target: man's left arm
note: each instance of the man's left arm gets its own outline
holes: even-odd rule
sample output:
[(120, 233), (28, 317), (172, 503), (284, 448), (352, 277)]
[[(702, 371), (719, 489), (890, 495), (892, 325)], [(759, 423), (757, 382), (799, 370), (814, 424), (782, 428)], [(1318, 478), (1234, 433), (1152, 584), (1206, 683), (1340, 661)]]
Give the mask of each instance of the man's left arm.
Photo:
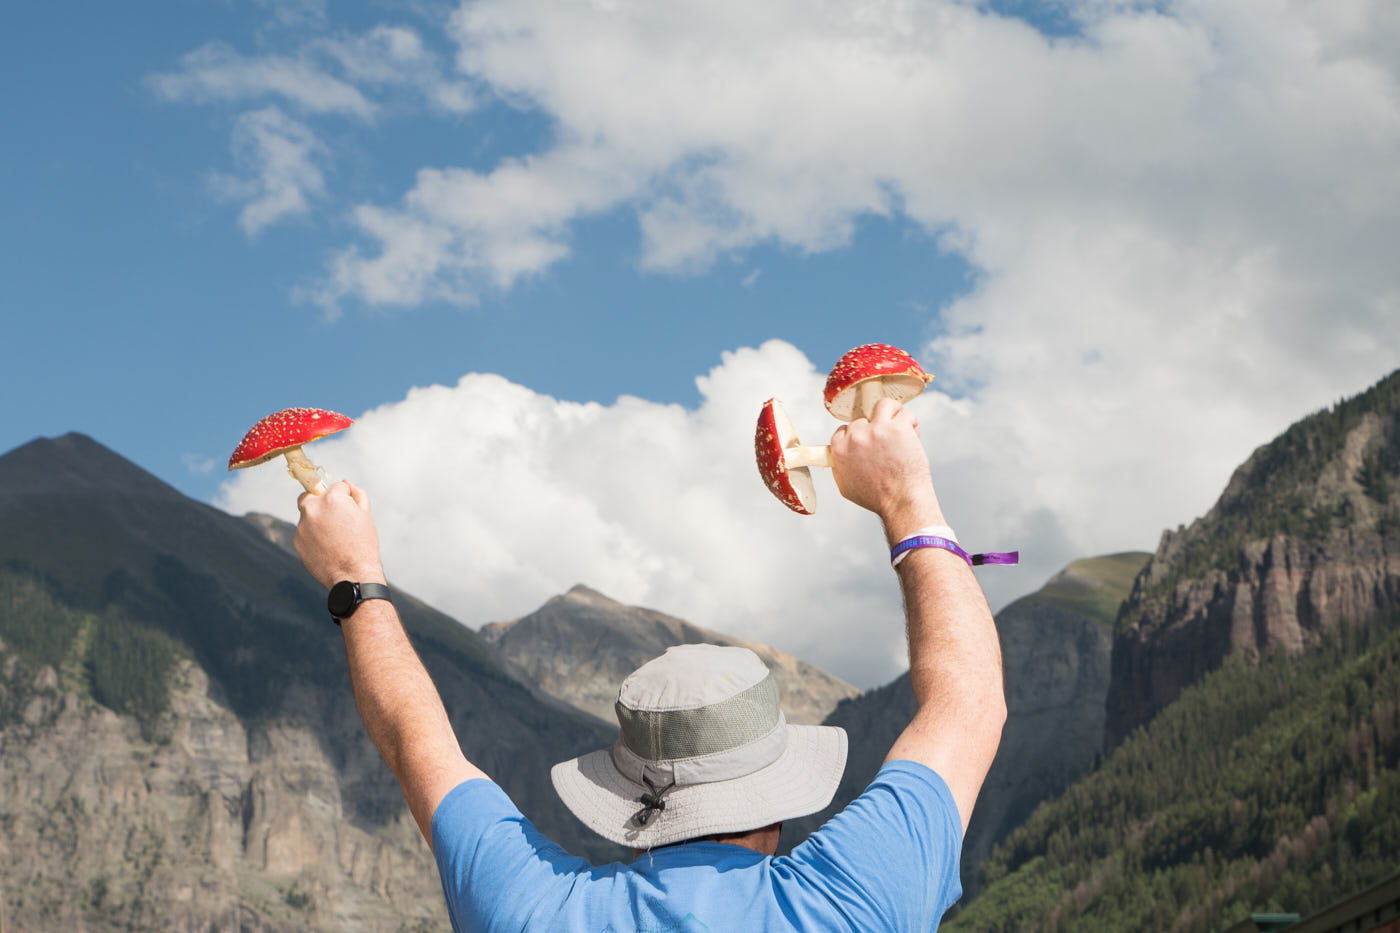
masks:
[[(431, 848), (433, 814), (444, 796), (463, 781), (488, 776), (464, 757), (438, 692), (407, 637), (394, 606), (385, 600), (365, 601), (341, 626), (355, 702), (369, 735), (398, 780), (415, 821)], [(294, 543), (309, 572), (327, 588), (340, 581), (385, 583), (368, 494), (343, 480), (332, 485), (322, 497), (303, 494), (298, 503), (301, 516)]]

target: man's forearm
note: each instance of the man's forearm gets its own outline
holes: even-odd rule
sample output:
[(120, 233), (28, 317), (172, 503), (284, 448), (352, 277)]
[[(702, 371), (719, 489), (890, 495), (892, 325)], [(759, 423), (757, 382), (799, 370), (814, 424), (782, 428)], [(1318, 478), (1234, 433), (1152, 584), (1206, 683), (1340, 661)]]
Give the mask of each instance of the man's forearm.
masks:
[(356, 613), (342, 624), (349, 671), (356, 705), (370, 737), (401, 784), (406, 800), (420, 829), (431, 844), (431, 819), (437, 804), (452, 787), (469, 778), (486, 776), (464, 758), (437, 690), (406, 635), (392, 604), (374, 599), (362, 604)]
[(956, 703), (980, 708), (990, 699), (1004, 704), (1003, 679), (999, 641), (989, 607), (970, 567), (958, 556), (945, 550), (930, 548), (912, 552), (897, 568), (905, 607), (911, 674), (915, 695), (921, 706), (931, 702)]
[[(436, 689), (406, 635), (394, 607), (388, 601), (371, 598), (341, 622), (355, 702), (372, 740), (398, 779), (416, 822), (431, 846), (431, 817), (442, 797), (462, 780), (485, 775), (464, 759)], [(308, 571), (327, 589), (342, 581), (385, 583), (368, 493), (345, 480), (333, 484), (320, 496), (304, 494), (297, 499), (301, 516), (294, 544)]]
[[(965, 827), (982, 782), (995, 754), (1006, 715), (999, 639), (986, 599), (969, 565), (957, 555), (939, 548), (922, 548), (909, 552), (897, 570), (904, 600), (910, 660), (911, 685), (919, 707), (914, 720), (892, 747), (889, 759), (910, 758), (928, 763), (948, 780)], [(890, 545), (928, 525), (944, 524), (943, 515), (930, 491), (929, 503), (886, 517), (886, 533)]]
[[(970, 567), (962, 558), (942, 548), (921, 548), (907, 553), (897, 569), (905, 607), (911, 671), (918, 701), (925, 703), (940, 686), (973, 688), (961, 673), (968, 670), (977, 672), (976, 680), (983, 685), (995, 682), (997, 695), (1001, 694), (1001, 661), (999, 641), (987, 601)], [(887, 545), (892, 545), (926, 527), (946, 524), (946, 520), (931, 485), (913, 504), (884, 517)]]

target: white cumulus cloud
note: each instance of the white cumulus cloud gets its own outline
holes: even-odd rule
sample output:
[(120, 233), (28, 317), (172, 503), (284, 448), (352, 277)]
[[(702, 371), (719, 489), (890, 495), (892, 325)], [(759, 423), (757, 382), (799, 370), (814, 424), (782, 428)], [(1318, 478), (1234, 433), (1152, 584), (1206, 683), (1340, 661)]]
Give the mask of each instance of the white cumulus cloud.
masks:
[(580, 144), (533, 157), (507, 160), (486, 175), (466, 169), (422, 169), (418, 174), (417, 184), (397, 209), (362, 204), (353, 215), (359, 228), (381, 244), (377, 254), (367, 256), (353, 246), (338, 254), (316, 296), (324, 306), (334, 308), (349, 295), (376, 304), (418, 304), (432, 299), (471, 304), (483, 290), (502, 289), (568, 255), (567, 226), (585, 211), (603, 209), (636, 185), (630, 164), (613, 159), (616, 154)]
[[(416, 96), (439, 112), (458, 115), (471, 111), (477, 105), (468, 80), (448, 75), (439, 56), (426, 46), (419, 32), (401, 25), (380, 24), (364, 32), (319, 36), (292, 43), (285, 51), (268, 51), (245, 55), (224, 42), (210, 42), (182, 56), (179, 70), (149, 76), (146, 83), (160, 96), (168, 100), (202, 102), (278, 98), (308, 114), (349, 116), (365, 120), (378, 117), (392, 101), (384, 95), (397, 90)], [(314, 4), (278, 5), (276, 19), (283, 26), (303, 26), (325, 13)]]
[(235, 161), (245, 174), (241, 176), (217, 174), (212, 177), (211, 186), (220, 198), (245, 202), (239, 216), (239, 224), (248, 236), (254, 237), (269, 225), (285, 218), (306, 213), (314, 200), (325, 193), (324, 175), (319, 164), (328, 157), (325, 147), (307, 126), (288, 117), (275, 106), (240, 115), (233, 130), (232, 145)]
[(374, 115), (376, 106), (353, 85), (327, 73), (313, 62), (298, 57), (273, 54), (245, 56), (223, 43), (211, 42), (185, 55), (178, 71), (150, 76), (147, 83), (161, 96), (169, 100), (207, 101), (211, 100), (238, 101), (254, 98), (279, 97), (310, 113), (332, 113), (367, 119)]
[(383, 88), (400, 86), (414, 89), (433, 106), (448, 113), (459, 114), (472, 110), (476, 103), (469, 85), (464, 80), (449, 78), (444, 72), (438, 56), (428, 49), (418, 33), (406, 27), (381, 24), (360, 35), (313, 40), (306, 45), (303, 53), (333, 62), (349, 82), (357, 85)]
[[(639, 2), (554, 4), (540, 0), (487, 0), (462, 5), (452, 22), (460, 69), (502, 96), (533, 104), (560, 127), (553, 148), (486, 172), (426, 170), (399, 206), (376, 208), (413, 220), (413, 225), (362, 224), (376, 251), (337, 266), (330, 291), (382, 304), (415, 304), (434, 289), (413, 273), (397, 294), (355, 284), (355, 266), (394, 262), (394, 232), (428, 223), (444, 233), (428, 279), (493, 278), (507, 282), (563, 258), (570, 221), (621, 207), (635, 211), (645, 238), (644, 264), (659, 268), (701, 268), (717, 255), (769, 240), (821, 251), (847, 243), (859, 215), (903, 213), (990, 272), (999, 274), (1029, 236), (1136, 224), (1173, 243), (1197, 243), (1204, 231), (1234, 254), (1272, 248), (1285, 266), (1302, 256), (1313, 266), (1378, 262), (1383, 256), (1364, 247), (1373, 233), (1393, 234), (1400, 182), (1391, 170), (1397, 147), (1396, 15), (1385, 0), (1326, 5), (1286, 0), (1136, 4), (1085, 2), (1065, 5), (1085, 29), (1081, 37), (1050, 39), (1023, 22), (959, 2), (750, 5), (732, 0), (656, 5)], [(495, 258), (459, 245), (491, 236), (524, 187), (533, 194), (512, 238), (545, 240), (558, 247)]]
[[(351, 430), (311, 447), (312, 458), (336, 477), (349, 477), (371, 492), (387, 569), (394, 581), (471, 625), (517, 617), (580, 581), (626, 602), (654, 607), (732, 634), (771, 643), (863, 685), (881, 683), (902, 669), (904, 636), (898, 593), (876, 519), (840, 497), (828, 473), (817, 478), (819, 510), (812, 518), (793, 514), (771, 496), (757, 474), (752, 438), (759, 407), (772, 394), (783, 399), (805, 443), (824, 444), (838, 424), (820, 404), (824, 376), (792, 345), (774, 341), (732, 353), (697, 383), (703, 400), (696, 410), (624, 396), (609, 405), (560, 401), (490, 374), (467, 374), (456, 385), (416, 388), (404, 399), (364, 413)], [(236, 514), (259, 510), (295, 520), (296, 485), (276, 465), (238, 473), (222, 487), (217, 504)], [(950, 518), (989, 545), (996, 529), (951, 479), (943, 492)], [(957, 404), (931, 394), (917, 403), (926, 437), (952, 432), (963, 418)], [(1032, 571), (987, 567), (982, 578)]]
[[(424, 166), (403, 196), (354, 209), (359, 238), (334, 255), (317, 291), (321, 302), (410, 307), (428, 301), (473, 302), (565, 260), (580, 220), (624, 211), (638, 222), (644, 270), (695, 271), (767, 243), (810, 253), (844, 248), (862, 217), (885, 216), (920, 228), (973, 269), (969, 291), (933, 310), (921, 355), (941, 389), (918, 402), (950, 517), (975, 549), (1023, 548), (1025, 569), (982, 573), (995, 601), (1032, 588), (1069, 558), (1155, 544), (1160, 530), (1202, 514), (1249, 451), (1309, 411), (1364, 388), (1400, 361), (1400, 8), (1387, 0), (1170, 0), (1152, 3), (1070, 0), (1060, 5), (1080, 33), (1056, 38), (978, 4), (948, 0), (809, 3), (475, 0), (451, 18), (458, 81), (543, 115), (553, 130), (537, 150), (482, 168)], [(794, 516), (738, 508), (742, 468), (693, 454), (734, 449), (766, 394), (808, 398), (818, 376), (790, 346), (737, 351), (701, 382), (705, 401), (693, 411), (628, 398), (606, 406), (571, 406), (479, 374), (369, 413), (361, 437), (428, 407), (503, 410), (544, 437), (499, 424), (495, 433), (459, 438), (450, 494), (389, 506), (392, 520), (470, 536), (469, 556), (499, 585), (468, 600), (445, 592), (456, 580), (404, 579), (471, 622), (523, 612), (532, 601), (579, 581), (796, 651), (862, 681), (899, 653), (895, 641), (852, 647), (825, 619), (881, 615), (894, 604), (869, 547), (837, 561), (838, 533), (861, 527), (862, 516), (834, 507), (793, 535)], [(389, 490), (400, 478), (365, 451), (346, 460), (374, 489)], [(526, 494), (534, 490), (580, 535), (560, 546)], [(761, 382), (746, 368), (756, 359), (779, 360), (787, 382)], [(244, 499), (262, 478), (229, 488), (230, 506), (267, 508)], [(373, 40), (413, 61), (414, 44), (385, 34)], [(679, 510), (697, 544), (668, 542)], [(507, 526), (512, 513), (543, 538), (532, 544)], [(372, 75), (341, 62), (335, 71), (371, 87)], [(470, 484), (494, 476), (494, 498)], [(633, 475), (632, 450), (652, 472)], [(831, 609), (811, 622), (804, 607)]]
[(272, 15), (273, 23), (278, 26), (287, 28), (324, 27), (327, 21), (326, 0), (256, 0), (258, 6), (269, 11)]
[(566, 258), (574, 223), (593, 214), (631, 210), (643, 234), (643, 267), (687, 271), (764, 242), (818, 252), (842, 247), (862, 215), (897, 216), (926, 230), (975, 269), (971, 292), (939, 309), (924, 354), (967, 409), (968, 429), (952, 443), (976, 464), (990, 464), (1009, 511), (1054, 520), (1064, 555), (1154, 544), (1157, 531), (1204, 512), (1234, 466), (1293, 419), (1371, 383), (1400, 360), (1400, 55), (1400, 16), (1388, 0), (1319, 4), (1302, 0), (1177, 0), (1168, 3), (1070, 2), (1063, 6), (1082, 34), (1056, 38), (978, 5), (958, 2), (742, 3), (735, 0), (678, 3), (482, 0), (461, 6), (451, 24), (461, 70), (498, 94), (533, 105), (559, 127), (547, 149), (485, 169), (427, 168), (398, 204), (361, 206), (356, 216), (364, 240), (337, 255), (321, 290), (322, 301), (411, 306), (430, 299), (467, 302)]

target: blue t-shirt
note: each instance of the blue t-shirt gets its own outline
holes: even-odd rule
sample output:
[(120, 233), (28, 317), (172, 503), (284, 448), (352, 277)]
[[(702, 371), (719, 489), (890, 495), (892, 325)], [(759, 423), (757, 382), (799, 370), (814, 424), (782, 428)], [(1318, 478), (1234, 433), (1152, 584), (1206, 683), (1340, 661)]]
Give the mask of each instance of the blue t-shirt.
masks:
[(539, 834), (496, 784), (483, 778), (467, 781), (450, 791), (435, 811), (432, 828), (434, 848), (454, 931), (559, 930), (595, 933), (720, 933), (724, 931), (931, 931), (959, 895), (960, 818), (945, 782), (930, 768), (908, 760), (886, 763), (865, 792), (785, 857), (771, 857), (730, 843), (696, 842), (653, 849), (631, 862), (592, 867)]

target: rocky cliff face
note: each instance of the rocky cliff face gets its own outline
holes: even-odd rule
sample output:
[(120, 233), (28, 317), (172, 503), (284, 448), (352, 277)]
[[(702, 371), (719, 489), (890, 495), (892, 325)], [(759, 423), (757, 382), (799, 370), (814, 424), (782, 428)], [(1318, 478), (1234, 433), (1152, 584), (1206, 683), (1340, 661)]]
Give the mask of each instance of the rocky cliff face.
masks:
[(1105, 746), (1114, 747), (1233, 651), (1251, 660), (1269, 651), (1301, 652), (1342, 621), (1367, 619), (1400, 604), (1400, 373), (1395, 373), (1364, 394), (1295, 424), (1283, 436), (1256, 451), (1236, 472), (1214, 508), (1190, 527), (1164, 533), (1156, 553), (1137, 581), (1119, 619), (1114, 644)]
[(791, 723), (819, 724), (841, 701), (855, 696), (859, 691), (836, 677), (769, 646), (727, 636), (651, 610), (627, 606), (581, 585), (553, 598), (531, 614), (515, 621), (484, 626), (480, 633), (541, 690), (607, 722), (615, 724), (614, 704), (621, 681), (639, 666), (674, 645), (700, 643), (745, 647), (755, 652), (774, 673), (780, 687), (784, 712)]
[[(0, 916), (6, 929), (32, 931), (115, 930), (428, 930), (446, 926), (435, 868), (391, 774), (366, 736), (355, 712), (338, 631), (324, 615), (324, 596), (291, 556), (250, 524), (189, 500), (87, 438), (74, 435), (32, 443), (0, 458), (0, 782)], [(600, 862), (623, 853), (591, 836), (559, 803), (547, 779), (551, 763), (610, 742), (615, 732), (520, 683), (494, 649), (455, 621), (400, 593), (400, 614), (438, 688), (467, 755), (495, 778), (540, 828), (572, 850)]]
[(1008, 713), (999, 750), (978, 798), (964, 846), (968, 894), (978, 888), (975, 869), (999, 841), (1022, 824), (1038, 804), (1057, 795), (1091, 767), (1101, 748), (1105, 698), (1108, 690), (1111, 631), (1107, 624), (1080, 612), (1030, 597), (1007, 606), (996, 618), (1002, 639)]
[[(997, 842), (1022, 823), (1039, 803), (1057, 794), (1090, 768), (1101, 747), (1111, 644), (1111, 620), (1147, 554), (1134, 552), (1076, 561), (1051, 579), (1041, 590), (1004, 608), (995, 618), (1002, 645), (1008, 716), (999, 750), (979, 797), (963, 848), (963, 885), (969, 897), (978, 889), (976, 868)], [(873, 777), (894, 741), (917, 709), (907, 673), (888, 685), (841, 704), (825, 722), (845, 728), (850, 739), (850, 758), (838, 794), (828, 810), (792, 826), (791, 842), (803, 837), (860, 792)]]
[(432, 860), (405, 808), (393, 805), (381, 762), (364, 754), (345, 755), (336, 747), (353, 726), (353, 710), (337, 709), (306, 693), (316, 720), (282, 718), (248, 727), (231, 712), (220, 691), (197, 665), (184, 661), (174, 674), (166, 729), (156, 742), (144, 739), (139, 724), (62, 687), (53, 667), (29, 668), (15, 654), (0, 654), (0, 692), (27, 695), (22, 714), (0, 733), (0, 871), (11, 930), (243, 930), (270, 931), (359, 929), (392, 931), (440, 929), (447, 922)]

